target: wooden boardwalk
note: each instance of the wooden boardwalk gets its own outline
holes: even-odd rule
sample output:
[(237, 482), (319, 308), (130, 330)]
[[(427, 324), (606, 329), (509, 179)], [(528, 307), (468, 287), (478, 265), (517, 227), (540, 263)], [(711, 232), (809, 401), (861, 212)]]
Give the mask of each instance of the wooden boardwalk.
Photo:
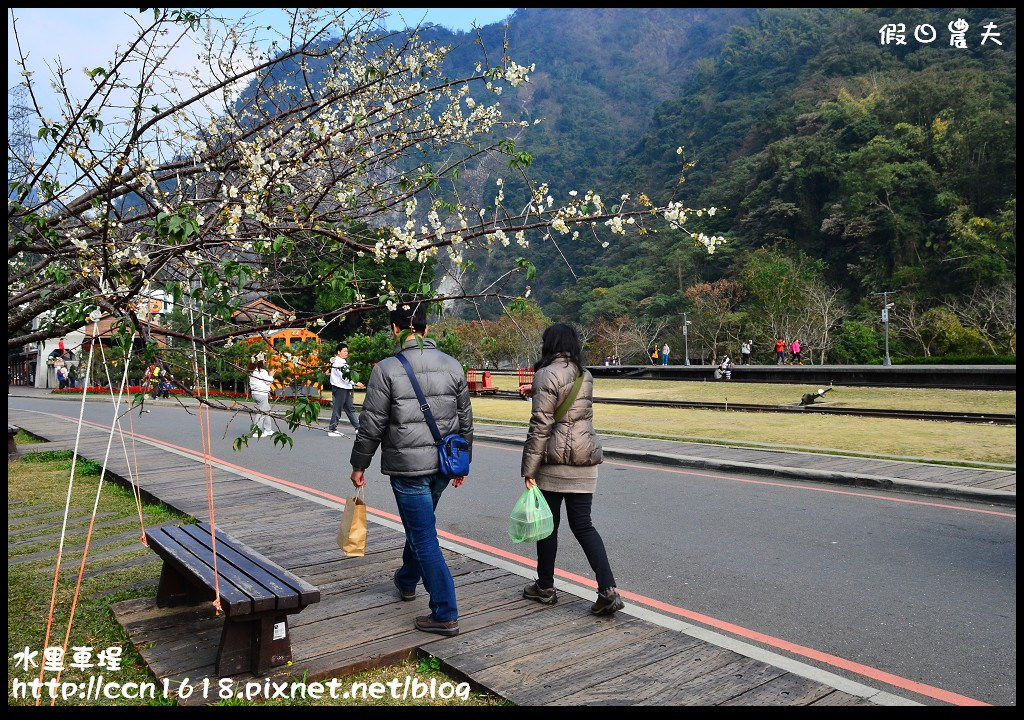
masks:
[[(454, 577), (460, 609), (460, 636), (446, 638), (415, 631), (412, 618), (427, 611), (423, 589), (415, 602), (399, 602), (391, 578), (400, 564), (405, 535), (388, 527), (371, 524), (366, 557), (346, 558), (333, 541), (341, 511), (217, 467), (213, 470), (216, 525), (319, 588), (323, 598), (290, 619), (294, 664), (274, 669), (266, 679), (319, 679), (339, 676), (429, 653), (451, 670), (520, 705), (640, 704), (679, 705), (870, 705), (895, 699), (866, 687), (861, 697), (623, 612), (611, 619), (589, 616), (589, 602), (564, 593), (558, 605), (544, 606), (521, 599), (524, 577), (449, 550), (443, 550)], [(224, 617), (217, 617), (210, 604), (160, 610), (152, 598), (120, 602), (111, 608), (158, 679), (210, 678), (212, 688), (218, 686), (213, 667)], [(203, 464), (194, 459), (142, 442), (136, 444), (140, 488), (157, 499), (200, 520), (208, 520)], [(13, 411), (8, 421), (51, 441), (50, 447), (73, 447), (75, 426), (43, 414)], [(101, 462), (107, 448), (107, 433), (84, 425), (78, 453)], [(117, 440), (108, 471), (125, 479), (130, 476)], [(33, 510), (9, 508), (9, 513), (23, 514)], [(252, 678), (241, 674), (235, 682)], [(186, 703), (202, 701), (195, 695)]]

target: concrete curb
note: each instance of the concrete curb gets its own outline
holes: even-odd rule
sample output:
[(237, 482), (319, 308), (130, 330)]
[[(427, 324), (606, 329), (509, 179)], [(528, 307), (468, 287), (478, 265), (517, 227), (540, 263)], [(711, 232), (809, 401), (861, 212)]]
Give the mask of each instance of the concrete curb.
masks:
[[(990, 503), (1016, 507), (1016, 493), (1007, 491), (913, 480), (875, 475), (747, 463), (674, 454), (618, 448), (605, 445), (604, 456), (670, 466), (722, 471), (740, 472), (782, 478), (809, 480), (858, 487), (867, 487)], [(523, 440), (503, 435), (476, 431), (473, 438), (521, 446)]]

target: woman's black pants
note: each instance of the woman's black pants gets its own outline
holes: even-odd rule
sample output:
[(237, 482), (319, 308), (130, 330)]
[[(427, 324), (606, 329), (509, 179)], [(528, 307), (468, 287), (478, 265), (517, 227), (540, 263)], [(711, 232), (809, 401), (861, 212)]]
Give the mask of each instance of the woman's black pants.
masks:
[(563, 500), (566, 507), (566, 514), (570, 529), (580, 544), (596, 576), (599, 592), (616, 586), (602, 538), (592, 524), (591, 513), (593, 493), (560, 493), (541, 490), (553, 514), (554, 528), (552, 533), (546, 538), (537, 542), (538, 570), (538, 586), (544, 590), (554, 587), (554, 573), (557, 550), (557, 538)]

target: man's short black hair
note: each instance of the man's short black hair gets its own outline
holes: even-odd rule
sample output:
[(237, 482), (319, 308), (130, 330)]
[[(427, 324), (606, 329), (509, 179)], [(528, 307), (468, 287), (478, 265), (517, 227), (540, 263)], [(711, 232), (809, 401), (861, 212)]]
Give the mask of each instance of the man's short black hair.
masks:
[(390, 312), (389, 318), (392, 325), (396, 326), (401, 330), (412, 328), (416, 332), (420, 334), (424, 334), (427, 326), (426, 307), (424, 303), (412, 303), (414, 304), (402, 305)]
[(345, 343), (339, 343), (336, 348), (336, 353), (341, 351), (343, 349), (347, 349), (348, 345)]

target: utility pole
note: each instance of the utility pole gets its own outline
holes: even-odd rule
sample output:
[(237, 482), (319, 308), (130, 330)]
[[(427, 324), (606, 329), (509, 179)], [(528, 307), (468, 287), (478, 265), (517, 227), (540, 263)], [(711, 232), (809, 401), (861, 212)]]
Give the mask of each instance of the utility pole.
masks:
[(885, 329), (885, 355), (883, 361), (883, 366), (891, 366), (891, 360), (889, 350), (889, 311), (894, 304), (888, 302), (888, 294), (895, 294), (895, 291), (884, 291), (880, 293), (872, 293), (876, 296), (882, 295), (883, 299), (882, 319)]
[(684, 341), (685, 365), (689, 367), (690, 363), (688, 349), (688, 327), (691, 323), (686, 319), (688, 314), (687, 312), (680, 313), (684, 317), (683, 331)]

